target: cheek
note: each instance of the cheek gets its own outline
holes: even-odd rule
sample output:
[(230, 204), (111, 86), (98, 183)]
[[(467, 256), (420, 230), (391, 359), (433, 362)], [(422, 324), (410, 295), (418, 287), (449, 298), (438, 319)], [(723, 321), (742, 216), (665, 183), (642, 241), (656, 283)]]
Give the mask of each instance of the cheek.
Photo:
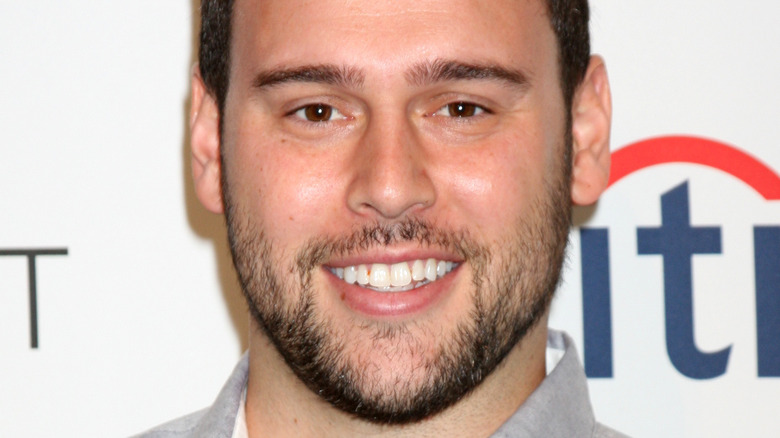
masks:
[(447, 179), (455, 215), (460, 218), (459, 222), (484, 233), (492, 234), (504, 232), (521, 216), (539, 190), (543, 189), (543, 171), (547, 157), (541, 140), (527, 131), (524, 135), (513, 135), (491, 140), (489, 144), (460, 159), (449, 171)]
[(338, 184), (337, 166), (324, 162), (322, 154), (314, 155), (298, 149), (283, 139), (266, 139), (253, 143), (245, 142), (236, 148), (230, 181), (231, 191), (239, 196), (244, 210), (262, 227), (267, 236), (274, 241), (285, 242), (285, 246), (296, 246), (296, 242), (305, 240), (306, 236), (316, 235), (325, 231), (321, 228), (323, 223), (333, 223), (322, 219), (333, 216), (338, 204), (334, 187)]

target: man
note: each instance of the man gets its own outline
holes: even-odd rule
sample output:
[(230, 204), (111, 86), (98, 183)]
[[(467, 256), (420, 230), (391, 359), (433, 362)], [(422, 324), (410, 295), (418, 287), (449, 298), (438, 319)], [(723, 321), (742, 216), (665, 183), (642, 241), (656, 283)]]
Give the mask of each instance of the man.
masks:
[(234, 261), (252, 317), (249, 350), (211, 408), (157, 428), (149, 436), (316, 436), (463, 436), (618, 436), (593, 419), (583, 372), (568, 336), (547, 330), (548, 308), (559, 278), (569, 228), (571, 204), (592, 204), (608, 182), (611, 107), (607, 75), (601, 59), (589, 56), (588, 7), (586, 0), (236, 0), (204, 0), (199, 68), (193, 74), (191, 124), (194, 178), (198, 197), (208, 210), (225, 214)]

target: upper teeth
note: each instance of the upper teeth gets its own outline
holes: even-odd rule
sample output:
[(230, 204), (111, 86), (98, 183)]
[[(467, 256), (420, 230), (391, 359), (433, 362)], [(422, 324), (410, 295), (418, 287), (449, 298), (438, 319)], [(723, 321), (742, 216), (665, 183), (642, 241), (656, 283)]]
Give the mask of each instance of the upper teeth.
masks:
[(432, 258), (425, 260), (416, 260), (408, 262), (402, 262), (390, 265), (379, 263), (369, 265), (363, 264), (341, 268), (330, 269), (335, 275), (350, 284), (357, 283), (362, 286), (368, 286), (380, 291), (404, 291), (421, 286), (442, 277), (458, 265), (450, 261), (438, 261)]

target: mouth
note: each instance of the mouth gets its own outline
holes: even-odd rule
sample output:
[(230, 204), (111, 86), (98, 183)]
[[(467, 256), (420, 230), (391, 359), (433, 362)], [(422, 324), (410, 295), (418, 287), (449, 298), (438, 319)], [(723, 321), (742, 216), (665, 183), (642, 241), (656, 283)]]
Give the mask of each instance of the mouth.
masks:
[(430, 284), (444, 277), (459, 266), (458, 262), (428, 258), (400, 262), (392, 264), (379, 263), (354, 265), (343, 267), (332, 267), (328, 268), (333, 275), (348, 284), (354, 284), (374, 291), (383, 293), (404, 292)]

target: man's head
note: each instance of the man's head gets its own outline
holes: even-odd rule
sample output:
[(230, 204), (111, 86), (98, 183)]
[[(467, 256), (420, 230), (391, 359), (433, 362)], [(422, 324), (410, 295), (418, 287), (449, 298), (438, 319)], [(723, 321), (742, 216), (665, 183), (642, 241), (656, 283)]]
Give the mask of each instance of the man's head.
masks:
[(496, 372), (502, 362), (539, 367), (539, 351), (521, 354), (519, 344), (537, 345), (544, 336), (547, 310), (559, 278), (568, 229), (571, 203), (593, 203), (605, 185), (608, 162), (609, 97), (605, 69), (598, 58), (588, 63), (587, 4), (564, 6), (539, 0), (396, 0), (389, 2), (350, 0), (240, 0), (204, 3), (204, 14), (222, 17), (222, 21), (204, 21), (201, 61), (222, 67), (202, 67), (193, 80), (192, 136), (196, 190), (205, 207), (226, 214), (234, 261), (258, 331), (252, 336), (268, 338), (281, 359), (309, 388), (336, 407), (376, 423), (401, 423), (423, 419), (458, 402)]

